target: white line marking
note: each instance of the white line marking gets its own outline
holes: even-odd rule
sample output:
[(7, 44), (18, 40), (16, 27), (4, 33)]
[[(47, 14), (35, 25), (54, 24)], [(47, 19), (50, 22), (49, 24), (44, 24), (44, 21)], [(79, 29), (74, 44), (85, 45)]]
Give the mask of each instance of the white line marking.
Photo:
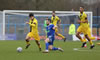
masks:
[(73, 48), (74, 51), (93, 51), (91, 50), (83, 50), (80, 48)]

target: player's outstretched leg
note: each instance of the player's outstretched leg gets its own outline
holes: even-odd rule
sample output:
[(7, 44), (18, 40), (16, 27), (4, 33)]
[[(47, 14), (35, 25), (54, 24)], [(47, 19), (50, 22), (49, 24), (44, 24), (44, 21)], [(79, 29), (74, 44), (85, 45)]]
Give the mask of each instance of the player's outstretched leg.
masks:
[(61, 48), (52, 47), (54, 48), (51, 49), (55, 51), (56, 50), (58, 50), (62, 52), (65, 51)]
[(27, 44), (25, 49), (26, 49), (30, 46), (30, 42), (29, 42), (31, 37), (28, 35), (30, 34), (29, 32), (25, 39), (26, 43)]
[(89, 42), (91, 46), (90, 45), (90, 49), (93, 49), (95, 46), (92, 41), (88, 36), (89, 35), (85, 35), (85, 36)]
[(86, 41), (83, 40), (80, 35), (80, 32), (77, 32), (76, 35), (77, 39), (78, 37), (82, 43), (83, 43), (81, 47), (82, 47), (82, 48), (86, 46)]
[(49, 49), (54, 51), (58, 50), (62, 52), (65, 51), (61, 48), (53, 47), (53, 45), (49, 45)]
[(60, 37), (64, 40), (65, 43), (66, 39), (62, 34), (61, 34), (57, 32), (55, 32), (56, 35)]
[(26, 45), (27, 44), (25, 49), (27, 49), (30, 45), (29, 39), (24, 40), (26, 41)]
[(43, 50), (41, 49), (41, 45), (39, 41), (35, 40), (36, 44), (38, 45), (39, 51)]
[[(97, 38), (89, 36), (91, 40), (96, 40), (95, 39)], [(86, 37), (85, 39), (85, 35), (83, 40), (87, 42)], [(92, 42), (92, 41), (90, 41), (90, 45), (94, 44)], [(87, 45), (86, 43), (84, 47), (87, 47)], [(93, 46), (90, 47), (92, 48)]]

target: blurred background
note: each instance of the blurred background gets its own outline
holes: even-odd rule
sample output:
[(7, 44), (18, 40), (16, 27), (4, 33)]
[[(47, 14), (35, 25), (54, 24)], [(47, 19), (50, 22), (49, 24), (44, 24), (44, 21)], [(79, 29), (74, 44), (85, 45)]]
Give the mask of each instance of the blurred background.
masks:
[[(89, 11), (93, 12), (93, 18), (92, 16), (93, 20), (93, 26), (92, 24), (93, 29), (92, 30), (93, 36), (95, 36), (99, 37), (100, 33), (100, 5), (99, 7), (100, 3), (100, 0), (0, 0), (0, 5), (1, 15), (0, 17), (2, 17), (2, 11), (5, 10), (26, 10), (41, 11), (54, 11), (52, 10), (59, 11), (79, 11), (79, 7), (82, 6), (86, 7), (85, 8), (85, 11)], [(11, 39), (12, 36), (17, 36), (17, 37), (13, 39), (18, 40), (23, 40), (25, 37), (28, 31), (28, 27), (27, 29), (28, 26), (24, 28), (21, 27), (25, 26), (27, 25), (24, 25), (24, 22), (28, 20), (29, 18), (26, 17), (28, 16), (22, 16), (22, 17), (19, 15), (18, 14), (15, 18), (13, 14), (13, 18), (11, 18), (12, 16), (8, 14), (6, 18), (7, 19), (6, 22), (7, 23), (6, 26), (6, 32), (5, 30), (7, 37), (8, 35)], [(69, 23), (65, 23), (63, 22), (65, 22), (62, 18), (62, 24), (69, 24), (65, 26), (69, 27), (69, 26), (74, 19), (78, 20), (77, 19), (77, 16), (73, 16), (72, 18), (67, 16), (69, 18), (69, 22), (67, 21)], [(45, 17), (42, 17), (42, 20), (42, 21), (40, 21), (41, 19), (40, 20), (41, 17), (37, 16), (39, 17), (36, 17), (39, 21), (40, 22), (42, 22), (42, 25), (41, 24), (38, 26), (41, 26), (40, 30), (41, 33), (45, 33), (43, 32), (41, 32), (43, 28), (42, 29), (43, 25), (43, 22), (45, 19)], [(68, 36), (66, 37), (71, 37), (66, 35), (67, 34), (68, 34), (68, 28), (66, 28), (67, 33), (65, 34), (64, 34), (63, 30), (64, 32), (64, 29), (59, 32), (62, 33), (64, 35)], [(9, 22), (10, 22), (14, 23), (14, 24), (9, 24)], [(60, 25), (63, 27), (66, 25), (64, 25)], [(19, 25), (19, 28), (15, 28), (17, 27), (16, 26), (18, 27), (18, 25)], [(77, 24), (75, 20), (74, 22), (76, 24)], [(19, 36), (22, 36), (23, 34), (23, 38)], [(1, 21), (3, 19), (1, 18), (0, 18)], [(43, 35), (45, 34), (41, 34), (39, 35)], [(43, 36), (40, 37), (44, 38)], [(16, 22), (15, 24), (14, 22), (16, 21)], [(11, 34), (11, 35), (8, 34), (12, 33)], [(12, 34), (15, 33), (17, 34)], [(72, 39), (67, 39), (70, 40)], [(61, 18), (63, 17), (59, 17)], [(22, 21), (23, 23), (21, 23)], [(18, 23), (17, 25), (16, 23)], [(17, 31), (19, 32), (16, 32)]]
[(41, 10), (46, 11), (50, 10), (50, 11), (54, 10), (61, 11), (68, 11), (72, 10), (72, 9), (76, 11), (79, 10), (80, 5), (81, 6), (85, 6), (85, 10), (90, 11), (92, 11), (94, 16), (98, 15), (97, 14), (97, 12), (100, 13), (98, 12), (100, 11), (96, 11), (100, 9), (99, 3), (100, 5), (100, 0), (9, 0), (11, 1), (7, 0), (0, 0), (0, 10)]

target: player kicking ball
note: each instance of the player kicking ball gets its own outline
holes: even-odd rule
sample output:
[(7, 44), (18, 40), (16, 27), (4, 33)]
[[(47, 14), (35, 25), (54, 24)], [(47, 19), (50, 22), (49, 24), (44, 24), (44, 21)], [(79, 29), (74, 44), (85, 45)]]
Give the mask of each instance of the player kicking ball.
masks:
[(45, 41), (45, 47), (46, 45), (45, 51), (42, 52), (45, 53), (49, 53), (49, 50), (54, 50), (54, 51), (58, 50), (62, 52), (64, 51), (62, 50), (64, 49), (60, 48), (53, 47), (53, 45), (55, 38), (55, 28), (58, 26), (53, 26), (55, 25), (51, 24), (51, 20), (49, 18), (47, 21), (46, 19), (47, 28), (46, 26), (47, 33), (47, 37)]
[(38, 22), (36, 18), (34, 18), (34, 14), (30, 13), (29, 16), (30, 19), (28, 23), (27, 21), (26, 24), (29, 24), (30, 28), (30, 31), (27, 35), (25, 40), (27, 44), (26, 46), (26, 50), (30, 45), (30, 42), (29, 42), (31, 38), (34, 38), (36, 43), (38, 46), (40, 51), (41, 51), (40, 38), (38, 32)]

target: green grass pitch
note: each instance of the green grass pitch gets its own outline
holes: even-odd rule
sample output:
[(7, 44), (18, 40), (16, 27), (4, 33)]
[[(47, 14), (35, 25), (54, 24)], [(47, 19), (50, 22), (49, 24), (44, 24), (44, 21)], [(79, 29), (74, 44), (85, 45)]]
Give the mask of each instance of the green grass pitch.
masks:
[[(50, 53), (45, 53), (39, 52), (38, 48), (35, 42), (36, 41), (30, 41), (31, 43), (31, 45), (26, 51), (25, 46), (26, 44), (24, 40), (10, 41), (12, 40), (8, 41), (7, 40), (5, 41), (0, 41), (0, 60), (100, 60), (100, 46), (95, 44), (99, 42), (94, 42), (95, 46), (96, 45), (94, 49), (90, 50), (89, 47), (90, 49), (89, 42), (87, 48), (81, 48), (80, 45), (81, 47), (81, 42), (66, 41), (65, 43), (62, 41), (57, 41), (53, 42), (56, 44), (54, 46), (63, 48), (64, 50), (64, 52), (56, 51), (50, 51)], [(24, 50), (20, 53), (19, 53), (16, 51), (17, 47), (22, 47), (23, 49)], [(42, 49), (43, 51), (45, 48), (45, 46), (44, 41), (41, 41)], [(73, 50), (74, 48), (78, 48), (78, 50)]]

